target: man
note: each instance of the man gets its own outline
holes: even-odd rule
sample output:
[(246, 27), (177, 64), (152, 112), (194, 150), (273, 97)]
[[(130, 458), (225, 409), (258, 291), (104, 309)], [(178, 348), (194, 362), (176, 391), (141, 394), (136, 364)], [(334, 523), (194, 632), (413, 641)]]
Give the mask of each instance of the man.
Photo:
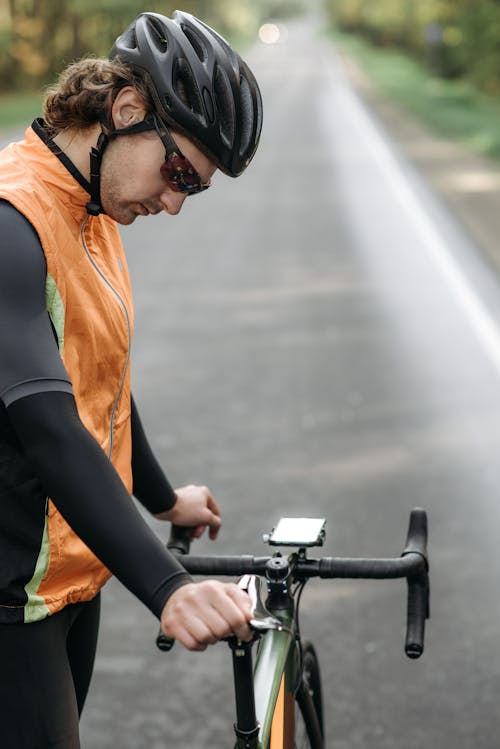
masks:
[(177, 11), (172, 19), (152, 13), (141, 14), (117, 40), (108, 60), (83, 60), (68, 67), (45, 99), (44, 119), (35, 121), (22, 142), (11, 145), (0, 154), (0, 667), (1, 746), (5, 749), (78, 748), (78, 725), (93, 667), (99, 616), (99, 590), (112, 572), (159, 618), (163, 632), (196, 651), (231, 633), (249, 640), (250, 599), (236, 585), (212, 581), (194, 583), (140, 517), (129, 495), (133, 493), (155, 517), (191, 527), (197, 537), (208, 527), (211, 538), (217, 537), (221, 512), (207, 487), (185, 486), (174, 492), (149, 447), (130, 389), (129, 357), (133, 325), (132, 301), (126, 263), (116, 224), (131, 224), (138, 215), (179, 212), (185, 199), (208, 188), (216, 168), (237, 177), (253, 158), (260, 135), (263, 108), (257, 84), (249, 68), (217, 33), (190, 15)]

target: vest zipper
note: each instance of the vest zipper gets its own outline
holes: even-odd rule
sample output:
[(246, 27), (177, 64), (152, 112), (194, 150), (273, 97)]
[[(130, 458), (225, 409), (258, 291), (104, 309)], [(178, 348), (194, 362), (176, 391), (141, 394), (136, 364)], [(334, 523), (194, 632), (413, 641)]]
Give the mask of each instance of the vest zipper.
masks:
[(111, 459), (114, 441), (113, 436), (114, 422), (119, 401), (122, 394), (127, 370), (130, 361), (131, 345), (131, 326), (129, 312), (126, 303), (120, 294), (101, 270), (92, 257), (87, 245), (84, 234), (88, 222), (90, 217), (87, 215), (81, 227), (80, 232), (82, 244), (86, 255), (93, 268), (108, 287), (121, 305), (124, 313), (127, 326), (127, 354), (120, 378), (119, 388), (113, 404), (110, 421), (109, 440), (109, 449), (107, 455), (108, 459)]

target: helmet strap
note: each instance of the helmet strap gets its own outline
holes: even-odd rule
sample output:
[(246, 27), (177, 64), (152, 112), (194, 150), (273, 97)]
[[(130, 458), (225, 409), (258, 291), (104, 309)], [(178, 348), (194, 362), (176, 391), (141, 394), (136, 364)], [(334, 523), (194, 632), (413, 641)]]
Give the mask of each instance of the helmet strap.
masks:
[(86, 205), (87, 212), (91, 215), (96, 216), (103, 212), (100, 195), (100, 169), (104, 151), (109, 141), (108, 135), (102, 130), (99, 136), (96, 146), (92, 147), (90, 153), (90, 199)]
[(154, 123), (150, 119), (146, 119), (129, 127), (118, 129), (111, 129), (107, 128), (107, 132), (103, 128), (100, 134), (96, 146), (91, 147), (90, 156), (90, 199), (86, 205), (87, 212), (91, 215), (96, 216), (104, 212), (101, 204), (100, 187), (100, 178), (101, 166), (103, 155), (111, 137), (134, 134), (154, 129)]

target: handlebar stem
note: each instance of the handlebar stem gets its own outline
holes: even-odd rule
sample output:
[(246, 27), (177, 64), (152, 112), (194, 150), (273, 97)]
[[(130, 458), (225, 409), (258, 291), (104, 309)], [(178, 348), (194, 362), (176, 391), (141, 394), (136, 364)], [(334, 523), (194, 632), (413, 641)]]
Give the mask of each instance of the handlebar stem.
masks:
[(290, 580), (290, 565), (288, 559), (280, 556), (274, 556), (266, 563), (266, 576), (268, 592), (268, 597), (266, 602), (266, 606), (272, 609), (290, 609), (293, 605), (293, 600), (290, 594), (290, 590), (289, 586)]

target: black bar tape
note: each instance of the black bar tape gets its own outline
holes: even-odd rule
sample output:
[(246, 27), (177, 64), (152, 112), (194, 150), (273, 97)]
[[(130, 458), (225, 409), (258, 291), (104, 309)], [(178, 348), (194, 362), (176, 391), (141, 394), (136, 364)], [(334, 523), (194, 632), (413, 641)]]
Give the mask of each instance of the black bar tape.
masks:
[(427, 551), (427, 541), (428, 533), (426, 512), (419, 507), (411, 511), (405, 551), (403, 553), (403, 558), (417, 554), (421, 559), (420, 569), (408, 577), (407, 629), (405, 647), (405, 651), (408, 657), (415, 659), (422, 655), (424, 648), (425, 620), (430, 617), (428, 564)]
[(241, 556), (230, 556), (212, 557), (198, 556), (178, 557), (178, 561), (185, 567), (186, 571), (191, 571), (192, 574), (197, 575), (231, 576), (236, 577), (245, 574), (249, 574), (264, 575), (269, 557), (255, 557), (247, 555)]
[(391, 579), (405, 577), (414, 572), (416, 566), (420, 566), (422, 562), (420, 555), (409, 554), (404, 557), (381, 559), (343, 558), (323, 558), (319, 560), (319, 577), (326, 578), (369, 579)]
[(427, 538), (428, 534), (427, 525), (427, 514), (422, 508), (416, 508), (411, 511), (405, 549), (403, 553), (415, 552), (420, 554), (427, 560)]
[(408, 584), (407, 633), (406, 631), (405, 653), (409, 658), (416, 659), (422, 655), (424, 648), (425, 621), (428, 616), (428, 586), (425, 581), (415, 581), (410, 578)]

